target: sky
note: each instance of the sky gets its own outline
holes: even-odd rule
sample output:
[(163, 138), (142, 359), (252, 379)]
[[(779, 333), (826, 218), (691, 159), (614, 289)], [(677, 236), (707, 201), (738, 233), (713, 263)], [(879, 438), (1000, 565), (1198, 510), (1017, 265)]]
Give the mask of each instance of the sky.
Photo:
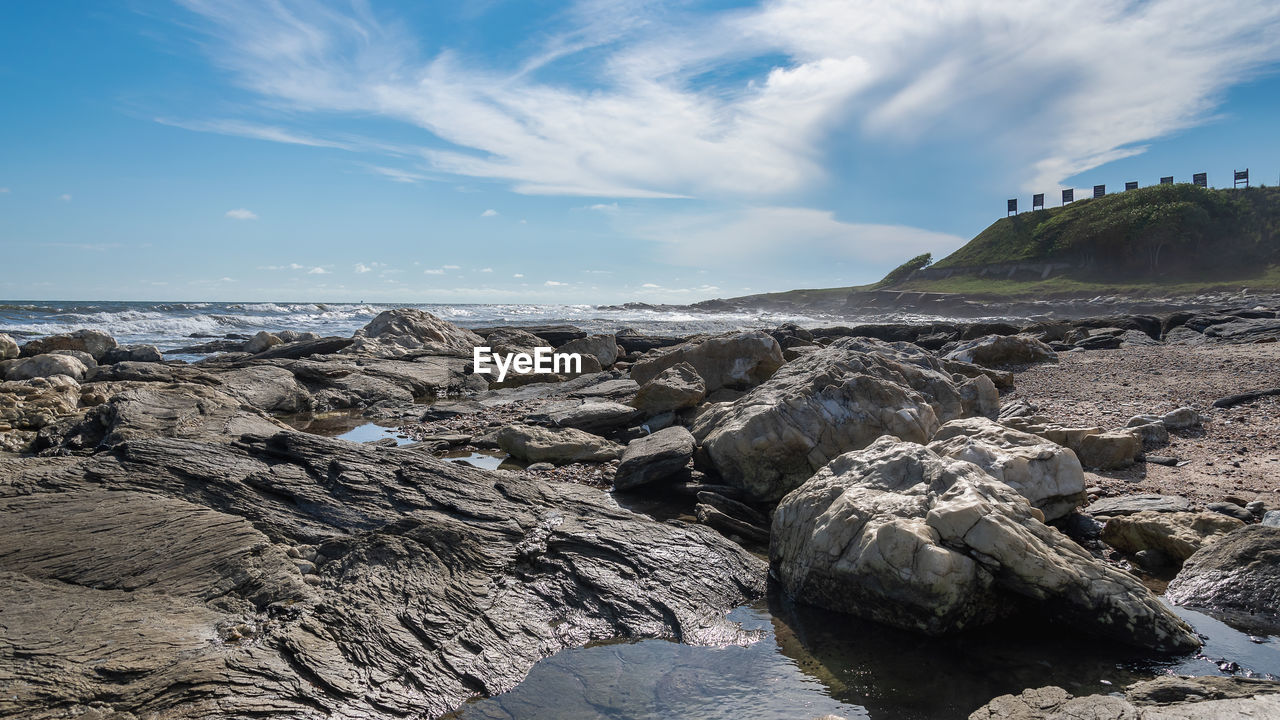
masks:
[(1211, 186), (1230, 186), (1232, 170), (1249, 168), (1254, 183), (1280, 183), (1280, 4), (1272, 0), (953, 0), (769, 0), (764, 2), (624, 0), (478, 0), (320, 3), (285, 0), (63, 1), (0, 3), (0, 299), (574, 303), (685, 302), (770, 291), (867, 283), (923, 251), (940, 258), (1004, 215), (1006, 199), (1044, 192), (1053, 206), (1060, 190), (1208, 173)]

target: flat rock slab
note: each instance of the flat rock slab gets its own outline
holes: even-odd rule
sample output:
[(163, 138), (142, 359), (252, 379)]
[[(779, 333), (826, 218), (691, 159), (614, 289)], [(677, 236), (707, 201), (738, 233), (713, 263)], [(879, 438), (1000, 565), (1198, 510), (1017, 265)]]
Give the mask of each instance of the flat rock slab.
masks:
[(5, 464), (0, 505), (0, 607), (0, 717), (78, 716), (99, 702), (100, 712), (187, 718), (437, 717), (475, 695), (510, 689), (544, 655), (594, 640), (663, 636), (692, 642), (741, 643), (747, 636), (723, 619), (724, 611), (764, 592), (764, 563), (703, 526), (655, 522), (616, 507), (607, 494), (586, 487), (466, 468), (411, 451), (375, 448), (289, 431), (214, 442), (182, 437), (136, 437), (89, 458), (28, 458)]
[(1147, 494), (1148, 495), (1133, 495), (1099, 499), (1090, 505), (1082, 511), (1086, 514), (1097, 516), (1113, 516), (1130, 515), (1145, 511), (1162, 512), (1190, 512), (1191, 506), (1189, 499), (1178, 496), (1174, 496)]

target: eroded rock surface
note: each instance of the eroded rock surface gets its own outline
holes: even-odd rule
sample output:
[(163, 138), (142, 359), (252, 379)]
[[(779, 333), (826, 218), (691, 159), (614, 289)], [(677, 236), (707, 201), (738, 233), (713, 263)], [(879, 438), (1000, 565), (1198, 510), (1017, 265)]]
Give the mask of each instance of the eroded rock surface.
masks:
[(1169, 586), (1166, 597), (1176, 604), (1210, 608), (1259, 615), (1263, 624), (1280, 626), (1280, 527), (1250, 525), (1238, 529), (1201, 548), (1187, 560), (1182, 569)]
[(679, 363), (689, 363), (704, 381), (708, 393), (724, 387), (747, 388), (759, 385), (772, 376), (784, 363), (781, 348), (773, 337), (761, 330), (718, 335), (688, 342), (641, 358), (631, 367), (631, 378), (642, 386), (664, 370)]
[(618, 508), (599, 490), (459, 467), (415, 452), (368, 447), (291, 432), (220, 442), (139, 435), (91, 458), (32, 458), (6, 465), (0, 546), (0, 673), (6, 680), (0, 716), (39, 718), (118, 710), (134, 717), (394, 718), (439, 716), (475, 693), (496, 693), (514, 686), (537, 659), (563, 648), (605, 638), (664, 636), (695, 642), (735, 642), (741, 635), (723, 620), (724, 611), (763, 591), (764, 565), (706, 527), (657, 523)]
[(1167, 720), (1235, 720), (1239, 718), (1261, 718), (1280, 717), (1280, 682), (1232, 677), (1185, 677), (1171, 676), (1134, 684), (1127, 689), (1123, 698), (1113, 694), (1076, 697), (1056, 686), (1028, 689), (1017, 695), (1003, 695), (970, 714), (970, 720)]

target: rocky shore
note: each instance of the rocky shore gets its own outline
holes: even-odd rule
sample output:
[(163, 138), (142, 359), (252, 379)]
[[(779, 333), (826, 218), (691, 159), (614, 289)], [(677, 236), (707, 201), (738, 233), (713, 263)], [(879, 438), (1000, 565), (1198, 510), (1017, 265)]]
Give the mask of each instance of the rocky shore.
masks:
[[(416, 309), (388, 310), (351, 337), (314, 337), (286, 330), (181, 349), (209, 355), (200, 362), (165, 361), (156, 347), (124, 347), (93, 329), (17, 342), (0, 333), (0, 594), (0, 718), (440, 717), (469, 698), (512, 689), (539, 659), (562, 649), (614, 638), (666, 637), (689, 643), (750, 643), (754, 637), (723, 619), (726, 611), (763, 596), (770, 583), (792, 600), (935, 637), (989, 626), (1013, 616), (1038, 618), (1047, 632), (1084, 633), (1158, 657), (1196, 652), (1203, 639), (1164, 602), (1203, 609), (1253, 633), (1280, 629), (1280, 434), (1280, 315), (1275, 304), (1221, 302), (1189, 310), (1014, 323), (973, 322), (777, 328), (688, 337), (588, 333), (569, 326), (463, 329)], [(505, 354), (544, 346), (582, 354), (582, 373), (507, 377), (503, 384), (471, 371), (472, 349), (483, 344)], [(1148, 692), (1099, 701), (1118, 717), (1219, 717), (1275, 707), (1277, 687), (1263, 684), (1207, 697), (1215, 714), (1154, 714)], [(414, 442), (357, 443), (300, 432), (284, 422), (340, 411), (395, 425)], [(994, 700), (973, 717), (1049, 717), (1087, 701), (1050, 687)], [(498, 471), (441, 458), (470, 452), (504, 457)]]

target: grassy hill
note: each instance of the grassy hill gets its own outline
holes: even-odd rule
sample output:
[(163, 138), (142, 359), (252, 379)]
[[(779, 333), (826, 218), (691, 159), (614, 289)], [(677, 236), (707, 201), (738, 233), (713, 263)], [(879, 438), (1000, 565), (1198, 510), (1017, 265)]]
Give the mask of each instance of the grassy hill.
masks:
[[(1101, 291), (1118, 292), (1194, 292), (1204, 289), (1238, 287), (1280, 287), (1280, 187), (1213, 190), (1180, 184), (1154, 186), (1000, 219), (954, 253), (914, 275), (896, 270), (875, 287), (973, 294), (1078, 294)], [(1041, 280), (1037, 273), (1007, 275), (1006, 267), (1055, 263), (1051, 277)]]

